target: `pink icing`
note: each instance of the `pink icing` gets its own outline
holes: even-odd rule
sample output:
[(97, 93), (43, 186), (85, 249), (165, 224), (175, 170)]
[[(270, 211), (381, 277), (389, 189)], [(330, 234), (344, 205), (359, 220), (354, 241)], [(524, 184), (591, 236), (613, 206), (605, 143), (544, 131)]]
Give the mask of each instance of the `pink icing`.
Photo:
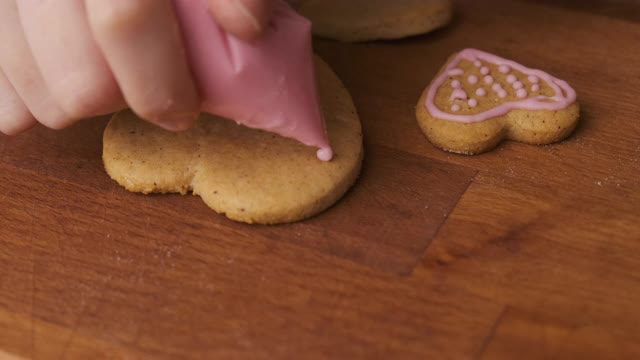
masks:
[(508, 65), (504, 64), (500, 65), (499, 66), (499, 72), (505, 74), (510, 72), (511, 70), (511, 69)]
[(498, 91), (502, 90), (502, 88), (501, 84), (497, 83), (494, 83), (492, 87), (492, 88), (494, 91)]
[(512, 83), (516, 82), (517, 81), (517, 77), (515, 75), (511, 74), (509, 76), (508, 74), (506, 81), (507, 79), (507, 82), (511, 84)]
[(456, 88), (452, 93), (450, 99), (450, 100), (454, 100), (459, 99), (466, 100), (468, 97), (467, 93), (463, 90), (459, 88)]
[(453, 112), (457, 112), (460, 111), (461, 108), (459, 104), (456, 104), (452, 105), (451, 109)]
[(452, 69), (447, 73), (451, 76), (457, 76), (465, 74), (463, 73), (465, 72), (461, 69), (457, 68), (456, 69)]
[(498, 92), (498, 96), (501, 98), (505, 98), (507, 96), (507, 92), (503, 89), (500, 89)]
[(478, 103), (476, 99), (470, 99), (469, 101), (468, 99), (468, 104), (470, 107), (474, 107), (477, 106)]
[(488, 75), (484, 77), (484, 80), (486, 84), (492, 84), (494, 82), (494, 78), (492, 76)]
[(517, 89), (522, 89), (524, 86), (522, 82), (518, 81), (517, 81), (512, 84), (512, 85), (514, 89), (519, 90)]
[(459, 88), (461, 86), (460, 81), (456, 80), (454, 80), (451, 82), (451, 86), (454, 88)]
[(534, 83), (532, 84), (537, 84), (539, 82), (539, 78), (538, 77), (534, 75), (530, 75), (528, 78), (529, 82)]
[(474, 64), (474, 66), (479, 67), (483, 66), (481, 65), (483, 64), (479, 61), (475, 61)]
[(476, 91), (476, 95), (481, 97), (486, 95), (486, 90), (483, 88), (478, 88)]
[(490, 71), (488, 67), (484, 66), (483, 66), (480, 71), (481, 74), (484, 75), (488, 75)]
[(518, 90), (516, 94), (518, 98), (525, 98), (528, 94), (526, 90), (522, 88)]
[[(464, 49), (450, 62), (444, 72), (434, 80), (427, 93), (425, 106), (433, 117), (453, 121), (468, 123), (481, 121), (495, 117), (502, 116), (514, 109), (533, 110), (559, 110), (567, 107), (576, 101), (576, 92), (564, 81), (556, 78), (540, 70), (532, 69), (526, 67), (513, 61), (505, 59), (489, 53), (474, 49)], [(490, 63), (502, 68), (514, 69), (528, 76), (532, 75), (544, 81), (554, 92), (554, 96), (549, 97), (540, 95), (513, 101), (507, 101), (491, 109), (481, 113), (465, 115), (450, 114), (439, 109), (434, 102), (436, 94), (446, 79), (446, 71), (458, 65), (464, 59), (470, 61), (482, 61)], [(500, 87), (497, 91), (499, 97), (506, 97), (506, 91)], [(500, 96), (500, 91), (504, 92), (504, 96)], [(524, 91), (526, 94), (526, 89), (519, 89)]]
[(532, 84), (531, 91), (536, 92), (540, 90), (540, 86), (538, 84), (534, 84), (533, 86)]
[(478, 77), (475, 75), (470, 75), (467, 80), (468, 80), (469, 83), (472, 84), (472, 85), (477, 83), (478, 81)]
[(252, 42), (241, 41), (220, 28), (209, 15), (208, 0), (173, 0), (174, 6), (184, 38), (186, 50), (203, 102), (200, 110), (231, 119), (243, 125), (276, 133), (299, 141), (304, 144), (320, 148), (317, 153), (319, 160), (328, 161), (333, 156), (328, 138), (316, 88), (311, 41), (311, 25), (309, 21), (296, 13), (283, 1), (276, 2), (271, 24), (260, 38)]

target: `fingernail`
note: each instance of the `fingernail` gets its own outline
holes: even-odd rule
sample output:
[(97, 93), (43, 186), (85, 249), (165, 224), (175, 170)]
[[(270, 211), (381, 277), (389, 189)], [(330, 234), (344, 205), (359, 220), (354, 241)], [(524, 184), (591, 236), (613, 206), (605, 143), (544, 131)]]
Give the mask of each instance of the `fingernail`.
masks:
[(258, 32), (262, 31), (262, 26), (260, 22), (253, 12), (252, 13), (242, 1), (234, 1), (235, 5), (237, 9), (249, 22)]
[(189, 113), (177, 113), (165, 116), (157, 121), (157, 124), (163, 128), (172, 131), (183, 131), (189, 129), (194, 123), (197, 119), (199, 114)]

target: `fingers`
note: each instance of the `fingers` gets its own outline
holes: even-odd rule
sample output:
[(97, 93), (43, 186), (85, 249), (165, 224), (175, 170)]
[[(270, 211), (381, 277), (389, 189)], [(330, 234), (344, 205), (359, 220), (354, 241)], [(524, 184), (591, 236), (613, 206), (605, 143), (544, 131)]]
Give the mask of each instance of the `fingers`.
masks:
[(15, 91), (35, 118), (46, 126), (54, 128), (62, 128), (70, 123), (70, 118), (56, 103), (52, 97), (39, 71), (23, 33), (15, 0), (2, 0), (0, 4), (0, 43), (4, 47), (0, 54), (0, 67)]
[(114, 75), (127, 102), (138, 115), (169, 130), (182, 130), (191, 126), (198, 115), (200, 102), (188, 64), (177, 22), (170, 0), (85, 0), (91, 30)]
[(228, 31), (241, 39), (250, 40), (258, 37), (267, 26), (274, 4), (274, 0), (209, 0), (209, 5), (212, 15), (221, 26)]
[(33, 56), (48, 88), (58, 105), (73, 119), (77, 119), (105, 114), (114, 111), (123, 106), (123, 100), (116, 82), (92, 36), (84, 7), (84, 0), (18, 0), (18, 5), (22, 26)]
[(9, 135), (15, 135), (31, 127), (36, 124), (36, 121), (13, 88), (13, 87), (2, 71), (0, 71), (0, 132)]

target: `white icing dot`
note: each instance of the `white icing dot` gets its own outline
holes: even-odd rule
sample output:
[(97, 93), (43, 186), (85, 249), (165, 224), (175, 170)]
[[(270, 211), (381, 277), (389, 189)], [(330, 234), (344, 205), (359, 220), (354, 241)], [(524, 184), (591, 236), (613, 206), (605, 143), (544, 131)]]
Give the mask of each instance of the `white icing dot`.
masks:
[(478, 81), (478, 77), (475, 75), (470, 75), (467, 79), (470, 84), (476, 84)]
[(484, 77), (484, 82), (487, 84), (492, 84), (494, 81), (493, 77), (489, 75), (488, 75)]
[(477, 59), (474, 63), (474, 66), (479, 67), (483, 66), (482, 65), (482, 63), (478, 60)]
[(505, 74), (510, 72), (511, 70), (511, 68), (507, 65), (500, 65), (499, 68), (499, 72)]
[(478, 88), (476, 91), (476, 95), (481, 97), (486, 95), (486, 90), (483, 88)]
[(534, 84), (533, 86), (532, 84), (531, 90), (532, 92), (536, 92), (540, 90), (540, 86), (538, 84)]
[(451, 110), (454, 112), (458, 112), (461, 108), (459, 104), (454, 104), (453, 106), (452, 104)]
[(516, 94), (518, 98), (523, 98), (527, 96), (528, 94), (526, 90), (522, 88), (518, 90)]
[(448, 75), (453, 76), (463, 75), (464, 73), (463, 69), (455, 68), (448, 71)]
[(516, 82), (517, 81), (517, 77), (515, 75), (511, 74), (507, 76), (507, 82), (511, 84), (512, 83)]
[(474, 107), (478, 105), (478, 103), (476, 99), (472, 99), (468, 100), (468, 105), (473, 108)]
[(454, 80), (451, 82), (451, 86), (454, 88), (459, 88), (461, 86), (460, 81), (456, 80)]
[(514, 89), (518, 90), (523, 88), (524, 86), (522, 82), (518, 81), (517, 81), (512, 84), (512, 85)]
[(498, 89), (498, 93), (497, 91), (499, 97), (501, 98), (505, 98), (507, 96), (507, 92), (505, 90), (501, 89), (499, 91)]
[(534, 83), (532, 84), (537, 84), (539, 82), (539, 78), (538, 77), (534, 75), (530, 75), (528, 78), (529, 82)]
[(500, 84), (499, 83), (495, 83), (496, 84), (493, 84), (492, 88), (495, 92), (496, 91), (502, 90), (502, 88)]
[(480, 69), (480, 73), (483, 75), (488, 75), (490, 71), (488, 67), (484, 66)]

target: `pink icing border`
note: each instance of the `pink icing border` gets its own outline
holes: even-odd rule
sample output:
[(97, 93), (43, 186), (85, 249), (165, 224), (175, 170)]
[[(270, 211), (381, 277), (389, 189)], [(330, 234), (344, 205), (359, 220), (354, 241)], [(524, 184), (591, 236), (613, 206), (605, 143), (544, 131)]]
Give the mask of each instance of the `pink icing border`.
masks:
[[(426, 96), (425, 106), (433, 117), (441, 119), (459, 122), (469, 123), (482, 121), (490, 118), (502, 116), (514, 109), (533, 110), (558, 110), (563, 109), (575, 102), (577, 96), (575, 90), (564, 81), (556, 78), (543, 71), (535, 69), (530, 69), (522, 65), (517, 63), (480, 50), (468, 48), (463, 50), (449, 63), (447, 67), (431, 86)], [(498, 65), (506, 65), (523, 73), (528, 76), (533, 75), (546, 82), (555, 92), (554, 97), (539, 96), (528, 98), (524, 100), (506, 102), (496, 107), (479, 114), (463, 115), (457, 115), (448, 113), (441, 110), (435, 105), (434, 101), (437, 91), (447, 79), (449, 71), (456, 68), (462, 59), (465, 59), (473, 62), (479, 59)], [(544, 100), (555, 100), (553, 101), (542, 101)]]

